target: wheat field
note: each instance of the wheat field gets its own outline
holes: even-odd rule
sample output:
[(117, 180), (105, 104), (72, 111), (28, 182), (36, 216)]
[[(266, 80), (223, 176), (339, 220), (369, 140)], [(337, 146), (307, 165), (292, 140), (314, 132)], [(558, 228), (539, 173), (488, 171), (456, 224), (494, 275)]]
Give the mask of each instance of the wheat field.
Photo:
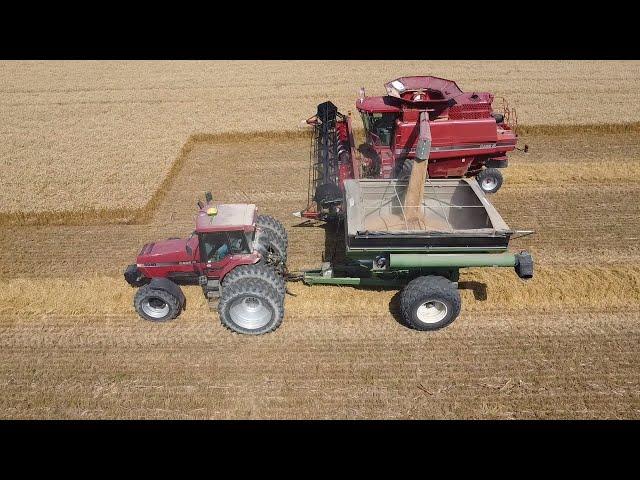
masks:
[[(31, 63), (5, 62), (1, 75), (7, 134), (3, 139), (3, 219), (0, 231), (0, 418), (640, 418), (640, 126), (632, 102), (636, 101), (638, 62), (252, 62), (59, 62)], [(461, 275), (462, 314), (449, 328), (429, 333), (412, 331), (398, 323), (398, 291), (289, 284), (284, 323), (276, 332), (259, 338), (234, 335), (221, 326), (215, 312), (210, 311), (198, 287), (184, 287), (188, 308), (176, 321), (160, 326), (139, 319), (132, 307), (133, 292), (121, 275), (145, 242), (190, 233), (197, 199), (210, 189), (219, 202), (253, 202), (285, 223), (290, 237), (290, 269), (316, 268), (337, 242), (336, 233), (320, 228), (302, 228), (291, 214), (306, 205), (309, 140), (296, 124), (314, 111), (315, 104), (328, 98), (347, 110), (361, 81), (370, 93), (382, 90), (382, 82), (408, 73), (430, 73), (456, 79), (464, 89), (476, 88), (518, 99), (523, 140), (531, 146), (527, 155), (515, 151), (505, 172), (505, 185), (491, 200), (511, 227), (536, 230), (535, 235), (513, 241), (513, 250), (528, 249), (537, 261), (533, 280), (519, 281), (512, 269), (467, 269)], [(608, 95), (598, 109), (578, 93)], [(21, 171), (12, 158), (26, 164)], [(139, 171), (134, 164), (153, 166)]]
[(637, 88), (640, 62), (610, 61), (482, 61), (464, 62), (406, 61), (402, 62), (340, 61), (230, 61), (208, 62), (95, 61), (47, 62), (2, 62), (0, 72), (0, 114), (4, 120), (0, 132), (3, 189), (0, 193), (0, 224), (22, 224), (32, 222), (66, 223), (81, 211), (85, 221), (96, 218), (127, 222), (157, 206), (151, 199), (173, 167), (183, 147), (193, 135), (268, 132), (276, 136), (299, 129), (300, 122), (314, 114), (316, 105), (330, 98), (342, 111), (353, 110), (358, 88), (363, 85), (369, 94), (383, 94), (383, 83), (408, 72), (434, 75), (456, 80), (463, 90), (490, 91), (518, 108), (520, 122), (526, 125), (619, 125), (640, 121), (640, 93)]

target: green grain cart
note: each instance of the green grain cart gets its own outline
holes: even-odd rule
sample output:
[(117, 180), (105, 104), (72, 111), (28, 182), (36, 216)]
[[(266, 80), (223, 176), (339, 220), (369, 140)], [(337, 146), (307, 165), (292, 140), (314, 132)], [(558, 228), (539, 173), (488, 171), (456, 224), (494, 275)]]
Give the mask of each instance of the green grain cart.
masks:
[(423, 202), (420, 206), (420, 221), (409, 220), (404, 202), (407, 181), (393, 180), (347, 180), (344, 184), (344, 239), (345, 243), (344, 260), (338, 264), (325, 262), (321, 269), (303, 271), (302, 281), (309, 285), (335, 285), (401, 287), (400, 310), (403, 320), (410, 326), (419, 330), (437, 330), (453, 322), (460, 312), (461, 300), (457, 285), (460, 269), (468, 267), (513, 267), (520, 278), (529, 279), (533, 274), (533, 260), (528, 252), (512, 253), (508, 251), (509, 240), (533, 232), (511, 230), (473, 179), (436, 179), (425, 182)]

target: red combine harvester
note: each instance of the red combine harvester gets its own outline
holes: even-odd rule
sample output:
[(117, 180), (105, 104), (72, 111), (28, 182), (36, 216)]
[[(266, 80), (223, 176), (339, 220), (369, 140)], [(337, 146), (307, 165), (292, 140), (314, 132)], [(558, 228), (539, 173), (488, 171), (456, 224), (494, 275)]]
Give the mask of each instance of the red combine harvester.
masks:
[(365, 97), (363, 88), (355, 105), (362, 117), (367, 142), (356, 148), (350, 115), (342, 115), (333, 103), (327, 102), (318, 105), (317, 114), (306, 121), (314, 127), (308, 205), (305, 210), (296, 214), (301, 217), (326, 220), (342, 214), (343, 180), (355, 178), (402, 179), (410, 175), (416, 153), (417, 139), (427, 137), (431, 140), (428, 162), (428, 178), (475, 177), (484, 193), (494, 193), (501, 187), (503, 179), (499, 169), (508, 166), (507, 153), (515, 149), (517, 141), (517, 119), (515, 111), (503, 102), (503, 113), (494, 113), (492, 106), (494, 96), (486, 92), (464, 93), (453, 81), (431, 76), (401, 77), (386, 84), (387, 96)]

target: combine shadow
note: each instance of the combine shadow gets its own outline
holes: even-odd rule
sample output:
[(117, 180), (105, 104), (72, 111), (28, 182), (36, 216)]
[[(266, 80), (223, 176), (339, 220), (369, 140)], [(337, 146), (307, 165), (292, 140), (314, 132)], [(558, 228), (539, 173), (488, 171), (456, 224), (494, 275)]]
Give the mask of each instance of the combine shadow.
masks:
[(346, 262), (345, 252), (346, 248), (344, 234), (344, 225), (342, 221), (336, 221), (334, 222), (328, 222), (322, 226), (325, 232), (325, 236), (323, 258), (323, 262), (330, 262), (334, 264), (341, 264)]

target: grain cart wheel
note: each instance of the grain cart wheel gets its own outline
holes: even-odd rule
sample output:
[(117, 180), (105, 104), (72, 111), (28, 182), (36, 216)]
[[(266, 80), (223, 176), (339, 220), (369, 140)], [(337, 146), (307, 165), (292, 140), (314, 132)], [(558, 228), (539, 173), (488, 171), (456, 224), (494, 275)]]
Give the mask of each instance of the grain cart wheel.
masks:
[(461, 306), (461, 300), (460, 295), (455, 285), (444, 277), (436, 276), (421, 276), (408, 283), (400, 295), (400, 308), (402, 317), (407, 325), (417, 330), (427, 331), (440, 329), (452, 323), (459, 314)]
[(149, 285), (145, 285), (136, 292), (134, 299), (134, 306), (138, 314), (144, 319), (155, 322), (165, 322), (174, 319), (181, 313), (182, 307), (180, 299), (173, 294), (165, 290), (155, 289)]
[(284, 314), (284, 308), (278, 292), (273, 288), (260, 281), (250, 280), (241, 280), (224, 289), (218, 305), (218, 310), (221, 322), (224, 326), (237, 333), (243, 334), (258, 335), (268, 333), (278, 328), (282, 321)]
[(413, 159), (406, 158), (402, 164), (400, 171), (398, 175), (398, 179), (403, 180), (409, 180), (414, 163), (415, 163)]
[(503, 182), (503, 177), (501, 173), (498, 169), (494, 168), (485, 168), (475, 177), (482, 190), (486, 193), (494, 193), (498, 191), (501, 186)]
[(286, 289), (285, 284), (285, 279), (276, 273), (275, 269), (268, 265), (260, 264), (253, 264), (239, 266), (235, 268), (224, 277), (222, 284), (223, 290), (238, 282), (251, 279), (262, 282), (275, 289), (280, 295), (283, 302)]
[(268, 215), (258, 215), (256, 221), (256, 225), (265, 229), (270, 230), (274, 234), (280, 237), (283, 241), (285, 245), (285, 248), (288, 248), (288, 235), (286, 230), (283, 224), (279, 221), (273, 217)]
[(267, 258), (269, 253), (274, 254), (284, 263), (286, 263), (287, 257), (287, 249), (284, 240), (267, 229), (263, 229), (260, 233), (257, 243), (256, 248), (261, 255), (265, 258)]

